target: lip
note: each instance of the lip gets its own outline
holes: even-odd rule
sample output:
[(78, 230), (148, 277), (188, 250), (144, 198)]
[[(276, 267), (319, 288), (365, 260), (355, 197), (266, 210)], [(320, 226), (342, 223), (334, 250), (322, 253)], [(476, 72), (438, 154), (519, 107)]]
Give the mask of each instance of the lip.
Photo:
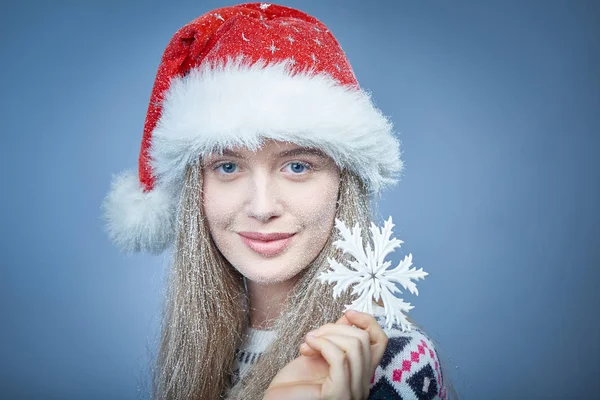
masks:
[(248, 247), (255, 252), (266, 257), (272, 257), (282, 252), (287, 247), (295, 233), (270, 233), (248, 232), (238, 232), (241, 238)]
[(277, 240), (286, 239), (294, 235), (296, 233), (283, 233), (279, 232), (271, 233), (247, 232), (238, 232), (238, 234), (246, 238), (254, 240), (265, 241), (272, 241)]

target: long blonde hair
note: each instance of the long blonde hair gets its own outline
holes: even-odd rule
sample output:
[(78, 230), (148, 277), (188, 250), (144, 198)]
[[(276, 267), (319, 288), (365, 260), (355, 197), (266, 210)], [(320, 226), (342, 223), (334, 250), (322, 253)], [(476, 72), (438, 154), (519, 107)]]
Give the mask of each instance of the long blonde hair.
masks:
[[(328, 258), (344, 261), (344, 254), (333, 246), (334, 238), (331, 234), (320, 254), (305, 269), (288, 296), (280, 316), (273, 324), (278, 336), (244, 378), (231, 388), (231, 377), (236, 349), (248, 324), (248, 305), (242, 277), (219, 252), (210, 236), (202, 205), (203, 170), (199, 162), (188, 167), (177, 217), (177, 234), (162, 321), (161, 339), (153, 375), (152, 392), (154, 399), (200, 399), (213, 400), (227, 396), (234, 399), (261, 399), (270, 382), (280, 369), (299, 355), (299, 348), (307, 332), (329, 322), (335, 322), (342, 314), (344, 306), (353, 299), (348, 292), (334, 301), (331, 287), (316, 280), (318, 274), (328, 268)], [(341, 170), (336, 217), (353, 226), (356, 222), (366, 231), (372, 216), (366, 186), (353, 172)]]

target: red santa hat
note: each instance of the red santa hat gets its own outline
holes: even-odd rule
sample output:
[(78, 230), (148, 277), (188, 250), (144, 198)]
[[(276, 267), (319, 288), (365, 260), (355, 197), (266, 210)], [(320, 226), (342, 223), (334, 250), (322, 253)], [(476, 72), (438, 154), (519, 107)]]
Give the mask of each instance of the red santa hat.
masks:
[(319, 148), (331, 157), (339, 167), (351, 169), (363, 180), (372, 194), (395, 182), (402, 168), (398, 140), (392, 135), (392, 124), (373, 104), (368, 93), (360, 88), (350, 65), (337, 41), (325, 25), (313, 17), (295, 9), (267, 3), (250, 3), (214, 10), (194, 20), (175, 33), (164, 52), (156, 77), (145, 122), (137, 173), (128, 170), (116, 176), (103, 205), (109, 236), (122, 250), (160, 252), (170, 245), (174, 237), (175, 218), (186, 167), (209, 153), (237, 146), (254, 150), (260, 148), (262, 141), (270, 139), (295, 143), (302, 146)]

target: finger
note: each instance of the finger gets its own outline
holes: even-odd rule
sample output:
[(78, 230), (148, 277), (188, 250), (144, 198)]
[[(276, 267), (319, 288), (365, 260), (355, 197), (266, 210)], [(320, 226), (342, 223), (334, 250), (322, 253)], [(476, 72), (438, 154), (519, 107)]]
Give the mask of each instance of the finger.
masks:
[[(334, 324), (327, 324), (320, 327), (314, 331), (318, 336), (322, 333), (331, 333), (335, 332), (339, 329), (346, 329), (341, 327), (353, 328), (356, 332), (365, 332), (368, 337), (368, 342), (375, 347), (375, 358), (380, 359), (387, 344), (387, 337), (373, 316), (369, 314), (360, 312), (353, 310), (347, 310), (345, 314)], [(310, 350), (310, 347), (303, 345), (301, 348), (301, 353), (307, 356), (311, 356), (317, 353)], [(348, 314), (352, 320), (345, 315)], [(347, 330), (348, 334), (352, 332)]]
[[(368, 345), (366, 355), (362, 342), (357, 336), (353, 336), (340, 334), (324, 334), (317, 336), (327, 339), (344, 351), (349, 364), (350, 378), (350, 386), (353, 394), (352, 398), (362, 399), (368, 395), (368, 391), (371, 375), (369, 374), (370, 366), (370, 350)], [(359, 329), (347, 327), (349, 329), (358, 331)]]
[(331, 398), (350, 398), (349, 388), (351, 384), (349, 366), (348, 360), (344, 351), (326, 338), (309, 335), (306, 339), (308, 345), (319, 352), (329, 365), (329, 380), (332, 384), (326, 387), (327, 391), (331, 391)]
[[(360, 341), (362, 348), (362, 352), (365, 356), (364, 363), (366, 370), (370, 370), (371, 359), (370, 334), (366, 331), (357, 327), (335, 324), (327, 324), (311, 332), (316, 336), (323, 336), (332, 334), (339, 335), (344, 335), (355, 338)], [(310, 347), (306, 346), (301, 349), (302, 354), (309, 356), (317, 353), (310, 350)]]
[(371, 372), (374, 372), (383, 355), (389, 339), (379, 324), (373, 316), (369, 314), (360, 312), (353, 310), (347, 310), (344, 315), (350, 323), (368, 332), (370, 338), (371, 350), (371, 365), (372, 369)]
[[(354, 310), (347, 310), (341, 318), (335, 323), (344, 326), (354, 326), (360, 328), (368, 333), (371, 346), (371, 364), (372, 372), (374, 373), (385, 350), (388, 340), (387, 336), (375, 318), (370, 314)], [(321, 330), (322, 327), (317, 330)]]
[(338, 319), (335, 323), (335, 324), (342, 325), (352, 326), (353, 325), (344, 314), (343, 316)]

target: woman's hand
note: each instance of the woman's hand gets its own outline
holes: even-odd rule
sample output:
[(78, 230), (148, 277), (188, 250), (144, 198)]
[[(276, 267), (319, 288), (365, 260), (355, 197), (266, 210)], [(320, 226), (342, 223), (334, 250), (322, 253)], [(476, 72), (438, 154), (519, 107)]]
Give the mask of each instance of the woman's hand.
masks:
[(388, 338), (372, 315), (350, 310), (334, 324), (326, 324), (308, 334), (305, 342), (300, 348), (300, 356), (286, 365), (274, 378), (265, 394), (264, 400), (284, 399), (289, 400), (298, 399), (307, 400), (311, 399), (362, 400), (368, 397), (371, 378), (384, 353)]

